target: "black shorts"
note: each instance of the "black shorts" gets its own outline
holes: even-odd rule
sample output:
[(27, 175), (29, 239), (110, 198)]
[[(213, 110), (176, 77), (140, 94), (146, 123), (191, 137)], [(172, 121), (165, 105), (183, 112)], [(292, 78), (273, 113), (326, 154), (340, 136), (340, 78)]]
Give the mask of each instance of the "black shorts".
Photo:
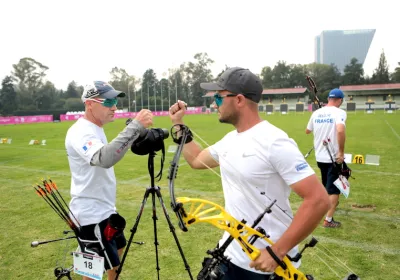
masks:
[[(253, 272), (242, 268), (233, 264), (234, 263), (228, 262), (230, 263), (221, 263), (216, 267), (214, 268), (214, 272), (217, 276), (212, 279), (225, 280), (240, 280), (244, 279), (253, 280), (266, 280), (275, 279), (277, 280), (282, 278), (275, 278), (271, 277), (275, 274), (262, 274)], [(198, 279), (205, 279), (205, 277), (210, 280), (209, 269), (209, 265), (213, 262), (212, 258), (206, 257), (202, 264), (203, 266), (197, 278)]]
[(334, 181), (338, 179), (339, 178), (339, 174), (332, 163), (327, 163), (317, 162), (319, 168), (321, 172), (321, 176), (322, 182), (326, 189), (329, 195), (334, 195), (332, 194), (338, 195), (340, 194), (340, 190), (334, 185)]
[[(108, 218), (99, 223), (102, 241), (105, 250), (107, 254), (106, 258), (105, 255), (99, 243), (84, 243), (83, 246), (86, 246), (88, 250), (96, 252), (99, 256), (104, 257), (104, 264), (106, 271), (114, 267), (119, 266), (120, 260), (118, 254), (118, 250), (125, 247), (127, 243), (123, 231), (117, 232), (115, 236), (109, 241), (105, 238), (104, 231), (108, 223)], [(90, 225), (82, 226), (80, 232), (80, 239), (89, 240), (97, 240), (94, 231), (96, 224), (92, 224)], [(108, 262), (107, 257), (110, 261), (112, 266), (111, 268)]]
[(229, 263), (229, 266), (227, 271), (222, 280), (239, 280), (243, 279), (254, 280), (269, 280), (272, 275), (268, 274), (261, 274), (246, 270), (237, 266), (232, 263)]

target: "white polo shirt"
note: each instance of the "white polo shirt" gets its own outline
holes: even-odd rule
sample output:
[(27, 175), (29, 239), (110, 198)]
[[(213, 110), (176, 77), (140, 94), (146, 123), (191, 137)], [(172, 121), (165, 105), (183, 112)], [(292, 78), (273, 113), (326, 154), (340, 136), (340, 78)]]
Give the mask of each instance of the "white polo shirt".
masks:
[[(247, 222), (250, 227), (254, 221), (275, 198), (277, 203), (288, 215), (293, 216), (289, 201), (291, 190), (289, 186), (313, 174), (312, 168), (308, 165), (296, 144), (285, 132), (266, 121), (262, 121), (250, 129), (238, 134), (236, 130), (229, 133), (221, 140), (209, 148), (211, 155), (219, 162), (225, 201), (225, 210), (240, 221), (244, 218)], [(291, 222), (290, 218), (278, 208), (274, 206), (271, 214), (266, 214), (258, 225), (264, 229), (272, 241), (276, 242), (287, 229)], [(244, 269), (259, 273), (263, 273), (249, 267), (250, 259), (242, 250), (238, 242), (233, 241), (226, 251), (226, 255), (231, 258), (232, 263)], [(256, 248), (265, 248), (268, 244), (262, 240), (257, 240), (255, 244)], [(220, 246), (228, 238), (229, 234), (225, 232), (220, 242)], [(294, 256), (298, 251), (297, 246), (290, 251), (289, 255)], [(260, 193), (264, 191), (268, 198)], [(293, 264), (298, 267), (300, 262)]]
[(108, 142), (103, 129), (91, 122), (83, 118), (79, 118), (69, 129), (66, 136), (65, 142), (71, 174), (71, 200), (69, 206), (72, 212), (82, 226), (97, 223), (107, 218), (113, 213), (115, 213), (116, 189), (116, 180), (113, 167), (107, 169), (100, 167), (90, 165), (90, 161), (95, 153)]
[(314, 137), (314, 144), (316, 160), (317, 162), (328, 163), (333, 163), (323, 143), (325, 141), (327, 141), (329, 149), (334, 160), (335, 160), (338, 149), (337, 131), (336, 126), (337, 124), (341, 124), (345, 125), (347, 115), (345, 111), (341, 109), (334, 106), (326, 106), (314, 111), (307, 125), (307, 130), (313, 131)]

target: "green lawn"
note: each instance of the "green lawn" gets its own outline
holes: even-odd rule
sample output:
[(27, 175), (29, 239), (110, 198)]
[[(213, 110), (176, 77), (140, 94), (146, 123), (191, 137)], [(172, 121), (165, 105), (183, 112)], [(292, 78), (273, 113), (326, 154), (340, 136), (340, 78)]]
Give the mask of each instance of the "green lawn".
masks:
[[(317, 279), (342, 279), (352, 270), (364, 280), (389, 279), (400, 279), (400, 240), (399, 173), (400, 116), (395, 114), (390, 115), (379, 112), (371, 116), (358, 112), (348, 115), (346, 153), (380, 155), (380, 166), (350, 164), (355, 180), (351, 180), (352, 190), (349, 199), (342, 198), (335, 218), (344, 224), (341, 229), (325, 229), (319, 226), (313, 233), (320, 241), (316, 247), (305, 251), (301, 270)], [(64, 137), (71, 122), (0, 126), (0, 137), (12, 138), (12, 145), (0, 144), (0, 214), (0, 279), (55, 279), (52, 272), (57, 265), (71, 264), (72, 256), (65, 254), (77, 247), (76, 241), (48, 243), (35, 248), (29, 247), (33, 240), (43, 241), (63, 237), (62, 231), (68, 228), (42, 199), (35, 194), (32, 185), (44, 177), (51, 177), (57, 184), (65, 199), (69, 200), (70, 173), (64, 146)], [(137, 156), (130, 152), (115, 167), (118, 184), (117, 208), (127, 221), (126, 236), (129, 237), (146, 189), (150, 183), (146, 156)], [(193, 275), (195, 279), (207, 250), (213, 248), (223, 233), (207, 224), (191, 226), (187, 233), (180, 231), (170, 205), (167, 176), (167, 170), (173, 154), (168, 152), (162, 180), (156, 184), (162, 188), (163, 198)], [(132, 244), (122, 273), (123, 279), (157, 279), (151, 202), (149, 198), (133, 241), (144, 241), (145, 245)], [(208, 170), (191, 170), (182, 159), (176, 183), (176, 195), (207, 199), (222, 204), (223, 200), (219, 177)], [(158, 200), (156, 200), (158, 221), (157, 226), (159, 250), (160, 279), (189, 279), (178, 250)], [(272, 123), (285, 130), (298, 144), (304, 154), (312, 147), (312, 136), (305, 135), (304, 130), (310, 114), (296, 115), (292, 113), (283, 117), (278, 114), (268, 116), (262, 115)], [(196, 139), (204, 147), (220, 139), (232, 126), (220, 124), (216, 115), (186, 116), (187, 125), (206, 142)], [(119, 120), (105, 127), (109, 142), (124, 126), (125, 120)], [(169, 117), (155, 117), (155, 127), (170, 128)], [(30, 139), (47, 140), (47, 145), (28, 146)], [(371, 211), (352, 208), (353, 204), (377, 206)], [(294, 193), (291, 199), (294, 210), (298, 208), (300, 201)], [(318, 173), (313, 153), (307, 160)], [(155, 159), (156, 171), (160, 168), (159, 153)], [(169, 137), (165, 141), (166, 147), (174, 144)], [(81, 279), (74, 274), (72, 279)]]

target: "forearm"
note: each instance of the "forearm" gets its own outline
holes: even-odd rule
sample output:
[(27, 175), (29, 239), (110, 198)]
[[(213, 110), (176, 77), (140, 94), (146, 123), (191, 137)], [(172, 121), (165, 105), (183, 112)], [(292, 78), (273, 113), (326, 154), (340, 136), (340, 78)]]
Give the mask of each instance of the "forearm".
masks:
[(277, 242), (272, 246), (274, 251), (278, 257), (283, 258), (291, 249), (297, 245), (313, 232), (325, 214), (328, 208), (324, 200), (312, 199), (314, 200), (304, 200), (297, 212), (291, 224), (285, 232)]
[[(184, 158), (191, 168), (196, 169), (202, 169), (213, 168), (219, 165), (217, 161), (213, 158), (207, 149), (203, 149), (196, 141), (192, 140), (184, 145), (182, 152)], [(182, 121), (174, 122), (174, 125), (180, 124), (184, 125)], [(181, 132), (178, 130), (177, 135), (178, 139), (181, 135)]]
[(188, 164), (193, 168), (194, 168), (194, 162), (202, 150), (200, 146), (194, 141), (192, 141), (184, 145), (183, 151), (183, 155)]
[(338, 145), (339, 149), (339, 153), (344, 154), (345, 142), (346, 137), (345, 132), (346, 131), (338, 131), (337, 133)]
[[(183, 154), (184, 158), (191, 167), (193, 168), (193, 163), (202, 150), (199, 146), (198, 144), (193, 141), (190, 142), (184, 145), (183, 150)], [(182, 120), (179, 120), (172, 123), (175, 125), (184, 125), (183, 121)], [(177, 138), (181, 137), (181, 131), (178, 131), (177, 134)]]
[(119, 133), (117, 137), (115, 138), (109, 143), (105, 145), (94, 154), (91, 161), (91, 165), (97, 166), (105, 168), (109, 168), (115, 165), (119, 161), (120, 161), (125, 154), (131, 146), (134, 141), (145, 134), (146, 130), (138, 121), (134, 120), (127, 125), (123, 131)]

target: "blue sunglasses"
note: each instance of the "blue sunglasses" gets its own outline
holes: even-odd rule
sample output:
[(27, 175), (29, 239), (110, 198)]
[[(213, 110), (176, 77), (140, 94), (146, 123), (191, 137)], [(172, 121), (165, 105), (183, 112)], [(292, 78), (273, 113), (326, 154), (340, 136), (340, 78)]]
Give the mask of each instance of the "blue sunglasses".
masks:
[(114, 99), (88, 99), (102, 104), (102, 105), (106, 107), (111, 108), (115, 105), (115, 107), (118, 103), (118, 99), (116, 98), (112, 98)]
[(218, 93), (214, 94), (214, 96), (215, 102), (218, 107), (222, 105), (223, 101), (224, 98), (227, 97), (237, 96), (237, 94), (228, 94), (224, 96), (222, 96)]

